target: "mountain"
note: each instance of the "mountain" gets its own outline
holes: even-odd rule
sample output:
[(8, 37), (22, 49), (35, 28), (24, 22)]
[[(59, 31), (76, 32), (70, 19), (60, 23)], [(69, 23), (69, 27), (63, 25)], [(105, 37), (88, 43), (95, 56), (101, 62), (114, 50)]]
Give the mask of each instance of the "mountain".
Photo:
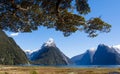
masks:
[(77, 65), (91, 65), (93, 60), (93, 56), (95, 52), (95, 49), (93, 48), (88, 50), (84, 53), (71, 58), (72, 61)]
[(84, 53), (79, 55), (72, 58), (70, 59), (77, 65), (119, 65), (120, 63), (120, 45), (112, 46), (111, 47), (103, 44), (102, 44), (98, 45), (98, 46), (96, 50), (88, 50)]
[(28, 60), (24, 52), (25, 51), (21, 51), (23, 50), (17, 45), (13, 39), (14, 38), (8, 37), (1, 29), (0, 31), (0, 64), (7, 65), (12, 65), (27, 64), (28, 62)]
[(67, 65), (71, 63), (70, 59), (61, 52), (59, 48), (58, 49), (53, 39), (51, 37), (47, 42), (42, 45), (41, 49), (34, 51), (30, 51), (29, 53), (29, 50), (26, 54), (30, 57), (27, 57), (31, 60), (29, 61), (32, 61), (33, 64), (48, 65)]
[(33, 52), (38, 52), (40, 50), (36, 49), (38, 50), (24, 50), (25, 53), (28, 59), (30, 59), (31, 58), (31, 54), (35, 53)]
[(97, 49), (93, 57), (93, 64), (96, 65), (116, 65), (120, 64), (120, 49), (113, 46), (114, 47), (110, 47), (106, 45), (102, 44), (100, 44)]

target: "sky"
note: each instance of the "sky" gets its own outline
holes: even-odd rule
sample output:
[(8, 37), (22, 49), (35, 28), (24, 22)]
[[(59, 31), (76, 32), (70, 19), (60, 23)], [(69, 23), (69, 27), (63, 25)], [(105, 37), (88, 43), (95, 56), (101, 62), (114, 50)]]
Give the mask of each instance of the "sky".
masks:
[(71, 58), (72, 57), (80, 54), (91, 48), (98, 48), (96, 47), (100, 44), (105, 44), (111, 46), (115, 45), (119, 45), (120, 43), (120, 7), (120, 0), (88, 0), (91, 8), (91, 13), (85, 16), (87, 20), (88, 19), (94, 17), (99, 17), (99, 16), (106, 22), (112, 25), (111, 32), (109, 33), (99, 33), (99, 35), (97, 37), (93, 38), (88, 37), (84, 32), (81, 32), (77, 31), (77, 32), (72, 34), (72, 35), (68, 37), (64, 37), (62, 33), (63, 32), (56, 31), (53, 29), (48, 29), (44, 27), (40, 27), (39, 30), (35, 31), (34, 31), (31, 33), (18, 33), (6, 32), (9, 36), (13, 37), (17, 44), (24, 50), (31, 50), (40, 49), (40, 48), (44, 42), (46, 42), (49, 38), (53, 38), (55, 42), (57, 47), (67, 56)]

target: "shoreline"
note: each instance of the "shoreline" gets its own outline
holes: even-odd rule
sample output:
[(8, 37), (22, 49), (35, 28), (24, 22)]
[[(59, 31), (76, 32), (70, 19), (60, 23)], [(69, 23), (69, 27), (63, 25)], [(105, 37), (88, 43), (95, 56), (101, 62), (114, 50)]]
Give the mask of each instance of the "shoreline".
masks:
[(13, 66), (15, 65), (11, 66), (5, 65), (0, 65), (0, 74), (17, 74), (15, 73), (20, 74), (111, 74), (109, 73), (113, 74), (111, 73), (115, 74), (114, 73), (120, 74), (120, 68), (70, 68), (56, 67), (51, 67), (47, 66), (49, 67), (45, 66), (47, 67), (39, 66), (34, 67), (36, 66)]

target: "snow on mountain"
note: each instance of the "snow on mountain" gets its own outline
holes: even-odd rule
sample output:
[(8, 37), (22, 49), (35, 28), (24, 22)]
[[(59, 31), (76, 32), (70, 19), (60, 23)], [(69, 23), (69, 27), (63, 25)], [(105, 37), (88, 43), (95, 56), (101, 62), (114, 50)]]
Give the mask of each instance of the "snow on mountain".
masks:
[(97, 49), (92, 48), (88, 50), (84, 53), (79, 55), (72, 58), (71, 59), (75, 64), (80, 65), (92, 65), (90, 64), (95, 65), (111, 65), (120, 64), (120, 45), (110, 46), (103, 44), (99, 44), (97, 48)]
[(31, 50), (24, 50), (25, 53), (30, 54), (34, 51)]
[(93, 56), (96, 50), (95, 48), (91, 48), (86, 51), (89, 51), (90, 55), (92, 55)]
[(37, 49), (33, 50), (24, 50), (24, 51), (26, 54), (28, 58), (29, 59), (30, 59), (32, 55), (31, 54), (35, 53), (33, 52), (38, 52), (39, 50), (40, 49)]
[(40, 49), (37, 49), (33, 50), (24, 50), (25, 53), (32, 54), (34, 52), (40, 51), (38, 50)]
[[(104, 44), (99, 44), (97, 48), (91, 48), (84, 53), (73, 57), (72, 59), (71, 57), (71, 60), (60, 51), (58, 47), (57, 49), (57, 47), (53, 39), (54, 38), (49, 38), (47, 42), (46, 41), (38, 51), (38, 49), (36, 50), (25, 50), (25, 52), (29, 59), (36, 63), (37, 64), (54, 65), (59, 64), (63, 65), (61, 64), (70, 64), (71, 62), (71, 61), (78, 65), (90, 65), (94, 64), (94, 65), (98, 64), (96, 65), (103, 64), (103, 65), (110, 64), (120, 64), (120, 45), (108, 46)], [(108, 62), (109, 60), (109, 64)]]
[(59, 48), (57, 48), (55, 43), (53, 39), (51, 38), (49, 38), (47, 42), (45, 42), (39, 50), (27, 50), (25, 51), (27, 56), (30, 61), (32, 61), (33, 64), (37, 64), (48, 65), (67, 65), (71, 63), (72, 63), (68, 57), (61, 52)]
[(119, 54), (120, 52), (120, 45), (115, 45), (111, 47), (114, 48)]
[(90, 54), (94, 54), (96, 50), (95, 48), (91, 48), (89, 49), (85, 52), (79, 55), (75, 56), (74, 60), (75, 59), (76, 60), (81, 58), (81, 55), (86, 54), (88, 51)]
[(50, 47), (53, 46), (51, 47), (56, 47), (55, 43), (53, 38), (49, 38), (47, 42), (44, 43), (42, 47)]
[(93, 62), (93, 57), (95, 53), (96, 49), (95, 48), (91, 48), (87, 51), (89, 51), (91, 62)]
[(91, 48), (90, 47), (89, 51), (93, 52), (97, 50), (95, 48)]
[[(47, 42), (45, 42), (42, 46), (42, 48), (47, 47), (52, 47), (50, 46), (55, 47), (56, 47), (55, 43), (53, 38), (49, 38)], [(41, 48), (33, 50), (25, 50), (23, 51), (27, 54), (25, 55), (30, 55), (35, 52), (39, 52), (37, 51), (41, 50)]]
[(79, 65), (87, 65), (91, 64), (93, 60), (93, 56), (96, 50), (94, 49), (96, 48), (92, 48), (88, 50), (84, 53), (76, 56), (70, 59), (76, 64)]
[(116, 48), (120, 49), (120, 45), (116, 45), (112, 47)]
[(120, 52), (119, 54), (120, 50), (119, 49), (114, 47), (115, 46), (109, 46), (102, 44), (104, 45), (99, 45), (93, 57), (93, 65), (119, 65), (120, 63)]

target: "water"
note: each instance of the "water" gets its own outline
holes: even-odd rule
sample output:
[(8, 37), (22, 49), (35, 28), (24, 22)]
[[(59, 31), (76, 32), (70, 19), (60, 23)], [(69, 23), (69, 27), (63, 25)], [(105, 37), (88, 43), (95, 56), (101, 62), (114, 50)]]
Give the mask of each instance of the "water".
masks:
[(120, 65), (36, 65), (28, 64), (30, 65), (27, 64), (25, 65), (18, 65), (21, 66), (35, 66), (40, 67), (38, 66), (45, 67), (57, 67), (70, 68), (120, 68)]
[(70, 65), (66, 66), (62, 66), (64, 67), (77, 68), (120, 68), (120, 65), (73, 65), (69, 66)]

